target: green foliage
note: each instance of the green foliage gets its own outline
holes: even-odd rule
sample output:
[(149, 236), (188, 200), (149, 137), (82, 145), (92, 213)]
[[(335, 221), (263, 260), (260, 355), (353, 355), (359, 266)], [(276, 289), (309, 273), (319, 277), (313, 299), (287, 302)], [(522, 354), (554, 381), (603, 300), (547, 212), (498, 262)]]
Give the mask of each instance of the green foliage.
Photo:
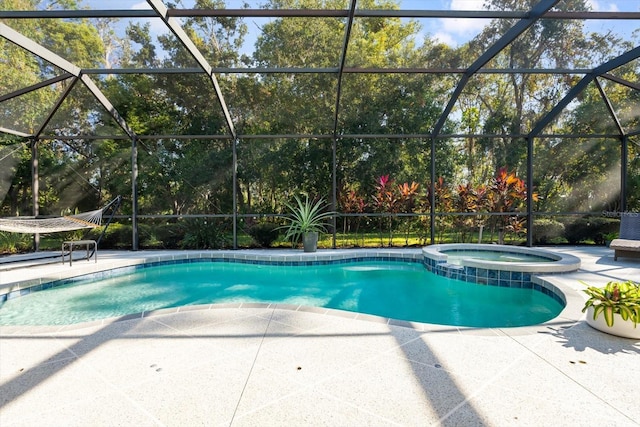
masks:
[(533, 240), (535, 244), (547, 244), (552, 243), (553, 240), (564, 236), (565, 228), (564, 224), (553, 219), (544, 218), (534, 219), (533, 230)]
[(258, 222), (249, 228), (248, 233), (252, 238), (255, 243), (261, 247), (266, 248), (270, 247), (274, 241), (278, 239), (280, 233), (279, 232), (280, 227), (276, 224), (269, 222)]
[(599, 225), (596, 234), (597, 244), (604, 244), (608, 238), (614, 235), (618, 234), (620, 227), (620, 220), (617, 218), (598, 218), (595, 223)]
[(612, 241), (618, 238), (619, 236), (619, 232), (617, 231), (613, 232), (612, 232), (604, 234), (604, 238), (605, 242), (607, 245)]
[(593, 307), (593, 317), (594, 321), (600, 314), (603, 314), (607, 325), (610, 327), (614, 325), (614, 313), (618, 313), (626, 322), (628, 320), (633, 322), (635, 328), (640, 321), (640, 284), (631, 281), (621, 282), (611, 281), (604, 287), (589, 287), (584, 291), (589, 297), (584, 306), (581, 312), (586, 312), (589, 307)]
[[(139, 233), (138, 235), (140, 249), (175, 249), (186, 248), (183, 244), (187, 233), (191, 231), (194, 235), (196, 227), (189, 221), (185, 223), (167, 223), (164, 221), (151, 221), (138, 224)], [(121, 223), (113, 222), (108, 228), (100, 243), (100, 249), (122, 249), (131, 248), (132, 244), (132, 226), (128, 223)], [(97, 239), (103, 228), (91, 230), (88, 238)], [(186, 241), (190, 246), (192, 243), (195, 249), (196, 243)]]
[(294, 204), (285, 203), (290, 213), (284, 218), (288, 221), (288, 225), (281, 227), (287, 230), (285, 235), (285, 239), (290, 239), (294, 244), (301, 238), (304, 233), (311, 232), (326, 232), (327, 220), (333, 216), (334, 212), (324, 211), (327, 206), (323, 198), (314, 201), (310, 200), (308, 195), (305, 195), (304, 202), (300, 197), (296, 195)]
[[(192, 73), (120, 74), (94, 80), (133, 131), (146, 137), (138, 139), (138, 213), (146, 215), (175, 215), (251, 213), (277, 214), (293, 188), (312, 194), (331, 195), (335, 178), (340, 213), (379, 212), (378, 218), (342, 217), (343, 232), (379, 230), (380, 244), (396, 245), (394, 233), (404, 232), (405, 245), (414, 231), (424, 236), (431, 231), (429, 217), (411, 218), (411, 214), (429, 212), (470, 214), (437, 216), (436, 229), (441, 237), (469, 241), (480, 224), (488, 232), (521, 237), (524, 222), (515, 214), (524, 208), (523, 176), (526, 169), (527, 141), (522, 137), (580, 80), (578, 75), (531, 73), (477, 73), (468, 80), (432, 149), (430, 139), (448, 98), (460, 81), (455, 74), (386, 72), (348, 72), (340, 82), (340, 105), (335, 106), (335, 73), (216, 73), (239, 135), (308, 135), (304, 137), (217, 139), (230, 133), (209, 76)], [(39, 140), (40, 215), (56, 214), (66, 206), (92, 207), (113, 194), (127, 194), (131, 188), (131, 140), (103, 139), (104, 135), (125, 135), (120, 127), (81, 83), (70, 88), (71, 78), (36, 90), (37, 84), (61, 73), (45, 61), (38, 60), (28, 51), (0, 38), (0, 68), (2, 96), (30, 86), (34, 89), (3, 101), (5, 125), (28, 134), (36, 131), (50, 112), (55, 112), (42, 135), (101, 135), (98, 140)], [(248, 26), (240, 17), (186, 17), (181, 21), (186, 33), (213, 67), (336, 69), (344, 43), (345, 19), (289, 17), (262, 22), (253, 57), (241, 53)], [(194, 59), (174, 35), (153, 33), (151, 25), (132, 22), (122, 37), (110, 20), (7, 19), (2, 22), (79, 66), (87, 68), (194, 68)], [(574, 138), (537, 136), (534, 140), (535, 190), (543, 196), (536, 203), (535, 212), (594, 212), (619, 210), (619, 180), (620, 138)], [(427, 34), (416, 19), (373, 16), (353, 21), (345, 66), (352, 69), (435, 68), (464, 69), (514, 24), (508, 19), (493, 19), (467, 43), (452, 48)], [(540, 20), (491, 59), (488, 69), (585, 68), (637, 45), (611, 32), (593, 37), (582, 20)], [(1, 216), (33, 214), (29, 141), (15, 138), (11, 144), (26, 144), (9, 157), (0, 149)], [(640, 163), (637, 115), (632, 114), (640, 96), (631, 87), (605, 79), (599, 82), (629, 135), (627, 208), (640, 208)], [(619, 133), (596, 84), (588, 86), (562, 116), (540, 134)], [(140, 245), (145, 248), (177, 247), (182, 239), (203, 247), (206, 233), (194, 232), (186, 240), (184, 227), (159, 225), (140, 227)], [(344, 10), (346, 0), (265, 0), (264, 8)], [(28, 0), (0, 1), (2, 10), (81, 8), (81, 2), (70, 0), (52, 2), (48, 5)], [(599, 244), (608, 230), (577, 223), (566, 232), (572, 242), (594, 239)], [(530, 0), (487, 0), (484, 6), (492, 10), (529, 10)], [(397, 10), (401, 3), (393, 0), (358, 0), (358, 9)], [(616, 76), (626, 81), (638, 81), (638, 61), (631, 61), (616, 68)], [(131, 231), (109, 231), (106, 244), (122, 248), (131, 242)], [(407, 187), (393, 186), (376, 195), (376, 179), (384, 173)], [(559, 2), (557, 10), (588, 10), (585, 0)], [(223, 0), (194, 0), (195, 9), (222, 9)], [(558, 225), (545, 224), (540, 239), (552, 239)], [(194, 139), (152, 138), (148, 135), (199, 135)], [(430, 190), (432, 155), (439, 179)], [(56, 102), (68, 88), (69, 96), (55, 109)], [(430, 207), (429, 191), (435, 192), (436, 206)], [(484, 212), (500, 212), (510, 214), (491, 218)], [(337, 140), (309, 136), (337, 134)], [(443, 138), (460, 132), (467, 136)]]
[[(525, 203), (527, 195), (527, 189), (524, 180), (516, 176), (516, 172), (508, 173), (506, 167), (502, 167), (497, 172), (488, 188), (487, 201), (488, 208), (490, 212), (506, 213), (514, 213), (520, 210)], [(524, 223), (523, 218), (515, 216), (495, 216), (491, 218), (494, 225), (498, 230), (498, 244), (504, 244), (504, 233), (507, 231), (517, 235), (525, 232)], [(532, 194), (533, 200), (537, 200), (537, 194)]]
[[(132, 247), (132, 226), (128, 223), (120, 223), (114, 222), (109, 225), (105, 234), (100, 242), (100, 249), (126, 249)], [(103, 229), (101, 228), (91, 230), (88, 238), (93, 239), (97, 239)]]
[(606, 235), (618, 231), (620, 222), (619, 219), (603, 217), (583, 217), (565, 222), (565, 237), (569, 243), (576, 244), (591, 239), (596, 244), (605, 245)]
[(576, 244), (586, 239), (590, 236), (589, 233), (589, 226), (590, 224), (588, 218), (576, 218), (578, 219), (565, 220), (565, 237), (567, 241), (571, 244)]
[(181, 249), (221, 249), (229, 247), (229, 243), (223, 222), (209, 219), (197, 219), (188, 219), (184, 222), (183, 227), (185, 231), (184, 238), (180, 243)]
[(144, 249), (175, 249), (179, 248), (179, 242), (182, 240), (184, 233), (183, 227), (179, 224), (175, 223), (166, 223), (162, 220), (161, 222), (143, 223), (139, 225), (139, 229), (140, 247)]
[[(339, 193), (338, 205), (340, 210), (345, 213), (360, 214), (364, 213), (368, 203), (365, 200), (365, 196), (361, 194), (360, 190), (356, 184), (346, 185)], [(361, 224), (361, 217), (352, 217), (344, 216), (342, 221), (343, 225), (343, 232), (353, 231), (357, 235), (359, 229)]]
[(32, 245), (32, 240), (30, 235), (18, 233), (2, 232), (0, 230), (0, 253), (7, 253), (12, 254), (22, 252), (29, 250)]

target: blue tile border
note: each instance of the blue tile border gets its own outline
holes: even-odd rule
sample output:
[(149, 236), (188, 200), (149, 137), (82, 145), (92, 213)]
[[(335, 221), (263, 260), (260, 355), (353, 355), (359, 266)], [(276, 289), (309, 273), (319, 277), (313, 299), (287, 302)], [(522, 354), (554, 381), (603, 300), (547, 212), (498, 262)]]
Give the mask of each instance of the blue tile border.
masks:
[(432, 262), (433, 260), (427, 258), (424, 262), (425, 268), (429, 271), (437, 275), (452, 279), (468, 282), (476, 283), (482, 285), (505, 287), (531, 289), (535, 291), (540, 292), (552, 298), (564, 307), (566, 304), (566, 299), (562, 291), (556, 287), (548, 283), (544, 282), (541, 284), (531, 282), (534, 276), (530, 273), (514, 272), (484, 268), (480, 268), (450, 264), (446, 262)]
[[(568, 304), (564, 293), (560, 289), (541, 279), (542, 285), (534, 286), (533, 281), (538, 279), (542, 275), (571, 273), (577, 271), (580, 267), (581, 262), (579, 258), (569, 254), (557, 253), (544, 249), (536, 248), (489, 244), (456, 243), (452, 244), (438, 244), (423, 247), (424, 260), (425, 267), (430, 271), (441, 276), (457, 278), (459, 280), (492, 286), (508, 287), (530, 289), (550, 296), (564, 307)], [(448, 262), (448, 253), (453, 253), (470, 250), (477, 251), (498, 252), (509, 255), (533, 255), (547, 260), (543, 262), (510, 262), (478, 259), (472, 258), (462, 260), (456, 271), (450, 271), (453, 267)]]

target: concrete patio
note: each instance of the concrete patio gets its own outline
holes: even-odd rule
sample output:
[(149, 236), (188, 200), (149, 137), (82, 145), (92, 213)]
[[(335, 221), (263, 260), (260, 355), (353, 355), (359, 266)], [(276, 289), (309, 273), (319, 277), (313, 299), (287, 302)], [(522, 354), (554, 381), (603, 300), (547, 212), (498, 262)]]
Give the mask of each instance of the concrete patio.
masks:
[[(0, 426), (210, 426), (244, 426), (311, 425), (344, 426), (442, 425), (449, 426), (587, 426), (639, 426), (640, 342), (604, 334), (586, 325), (575, 306), (583, 281), (596, 285), (615, 279), (640, 279), (640, 260), (627, 259), (613, 260), (613, 251), (603, 247), (564, 247), (551, 249), (581, 257), (583, 267), (577, 272), (547, 278), (564, 289), (573, 289), (571, 310), (543, 325), (519, 328), (483, 329), (419, 324), (411, 327), (382, 318), (319, 308), (255, 304), (187, 307), (89, 324), (60, 327), (0, 327)], [(97, 263), (80, 261), (69, 264), (15, 264), (0, 271), (0, 285), (108, 268), (137, 262), (149, 252), (100, 252)]]

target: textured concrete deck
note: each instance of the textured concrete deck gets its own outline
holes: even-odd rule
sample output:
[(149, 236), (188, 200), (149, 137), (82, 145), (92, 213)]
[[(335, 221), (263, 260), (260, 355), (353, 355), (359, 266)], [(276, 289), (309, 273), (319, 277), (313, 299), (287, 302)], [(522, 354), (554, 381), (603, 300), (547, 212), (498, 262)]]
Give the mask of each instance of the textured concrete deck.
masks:
[[(81, 327), (43, 328), (0, 327), (0, 426), (98, 426), (105, 425), (168, 426), (202, 425), (223, 426), (320, 425), (340, 426), (435, 425), (467, 426), (482, 425), (500, 426), (527, 425), (579, 426), (592, 425), (639, 426), (638, 385), (640, 381), (640, 342), (615, 337), (593, 330), (584, 321), (559, 317), (543, 325), (523, 328), (477, 329), (430, 325), (416, 329), (381, 322), (378, 318), (322, 309), (296, 309), (274, 305), (250, 305), (239, 307), (212, 306), (160, 312), (147, 317)], [(577, 290), (583, 287), (579, 279), (595, 285), (614, 279), (640, 279), (640, 260), (613, 260), (613, 251), (603, 248), (576, 248), (559, 248), (583, 259), (581, 271), (551, 278)], [(52, 264), (0, 271), (0, 283), (11, 283), (16, 276), (24, 279), (59, 275), (63, 265)], [(132, 262), (140, 253), (99, 253), (98, 265)], [(75, 263), (73, 268), (96, 268), (92, 261)]]

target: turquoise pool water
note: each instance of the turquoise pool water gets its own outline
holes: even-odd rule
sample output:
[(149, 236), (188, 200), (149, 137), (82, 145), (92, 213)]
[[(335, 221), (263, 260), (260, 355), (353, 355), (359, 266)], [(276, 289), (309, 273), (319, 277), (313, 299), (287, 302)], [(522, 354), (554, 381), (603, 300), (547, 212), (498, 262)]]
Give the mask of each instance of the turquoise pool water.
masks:
[(452, 264), (460, 264), (461, 260), (466, 259), (473, 259), (489, 261), (528, 263), (547, 263), (556, 261), (547, 257), (532, 254), (500, 251), (482, 250), (452, 250), (448, 251), (441, 251), (442, 253), (447, 255), (448, 257), (447, 261)]
[(442, 277), (429, 272), (421, 264), (405, 262), (358, 262), (313, 266), (279, 266), (216, 262), (197, 262), (144, 268), (130, 274), (97, 281), (87, 280), (32, 293), (26, 296), (7, 300), (0, 309), (0, 325), (58, 325), (84, 322), (165, 308), (199, 304), (247, 302), (278, 303), (323, 307), (370, 314), (402, 320), (459, 326), (490, 327), (511, 327), (538, 324), (556, 317), (563, 308), (555, 299), (535, 290), (481, 285)]

